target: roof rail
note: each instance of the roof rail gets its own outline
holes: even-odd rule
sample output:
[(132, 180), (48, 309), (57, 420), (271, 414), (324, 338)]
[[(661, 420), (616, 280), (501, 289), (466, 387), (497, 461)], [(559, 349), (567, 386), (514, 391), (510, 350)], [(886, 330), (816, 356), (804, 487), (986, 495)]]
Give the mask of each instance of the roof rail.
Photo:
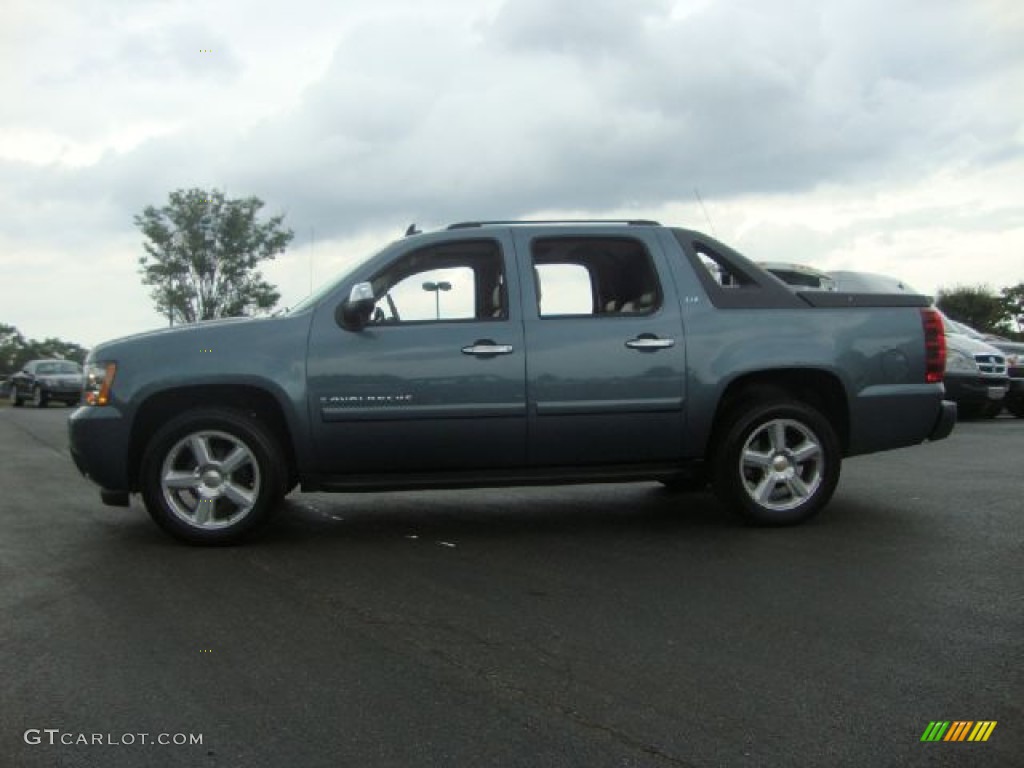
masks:
[(551, 220), (494, 220), (466, 221), (454, 223), (448, 226), (448, 230), (464, 229), (492, 225), (523, 225), (546, 224), (580, 224), (584, 223), (603, 224), (624, 224), (632, 226), (661, 226), (658, 221), (643, 219), (555, 219)]

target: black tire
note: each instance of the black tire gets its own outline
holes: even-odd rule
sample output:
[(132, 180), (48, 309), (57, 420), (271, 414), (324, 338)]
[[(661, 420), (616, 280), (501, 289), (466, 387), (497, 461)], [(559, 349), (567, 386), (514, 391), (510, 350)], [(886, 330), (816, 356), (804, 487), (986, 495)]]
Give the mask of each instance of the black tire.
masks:
[(975, 403), (957, 403), (957, 417), (958, 421), (974, 420), (980, 418), (982, 414), (981, 406)]
[(31, 393), (33, 406), (37, 408), (45, 408), (48, 404), (48, 398), (46, 393), (39, 385), (35, 385), (33, 388)]
[(160, 527), (176, 538), (195, 544), (223, 544), (237, 541), (265, 522), (276, 510), (283, 495), (287, 473), (284, 456), (272, 433), (253, 415), (225, 408), (202, 408), (183, 413), (155, 433), (145, 448), (140, 477), (142, 495), (148, 512)]
[(1003, 401), (996, 402), (990, 402), (981, 407), (981, 418), (986, 419), (993, 419), (999, 416), (1003, 409)]
[(9, 397), (12, 407), (23, 407), (24, 400), (19, 396), (18, 390), (16, 386), (12, 384)]
[[(819, 512), (829, 501), (837, 486), (841, 467), (841, 450), (833, 427), (818, 410), (802, 402), (784, 399), (766, 401), (748, 401), (733, 409), (724, 425), (714, 453), (713, 488), (720, 500), (749, 524), (765, 526), (786, 526), (804, 522)], [(741, 463), (745, 450), (748, 458)]]
[(1011, 414), (1017, 418), (1024, 418), (1024, 396), (1020, 397), (1007, 399), (1005, 403), (1007, 409)]

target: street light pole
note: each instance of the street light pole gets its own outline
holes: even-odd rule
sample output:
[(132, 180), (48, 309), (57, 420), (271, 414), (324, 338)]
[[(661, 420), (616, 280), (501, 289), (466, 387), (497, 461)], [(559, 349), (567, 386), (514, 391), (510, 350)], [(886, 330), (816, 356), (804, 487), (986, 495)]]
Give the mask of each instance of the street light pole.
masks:
[(434, 293), (435, 297), (435, 315), (436, 319), (440, 320), (439, 303), (440, 291), (450, 291), (452, 287), (451, 283), (447, 281), (432, 282), (428, 281), (423, 283), (422, 286), (423, 290)]

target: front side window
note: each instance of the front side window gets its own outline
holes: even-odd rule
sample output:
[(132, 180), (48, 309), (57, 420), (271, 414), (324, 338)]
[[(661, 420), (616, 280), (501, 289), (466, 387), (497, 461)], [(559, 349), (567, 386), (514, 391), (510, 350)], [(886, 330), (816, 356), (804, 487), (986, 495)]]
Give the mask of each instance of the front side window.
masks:
[(650, 255), (640, 241), (623, 237), (560, 237), (536, 239), (531, 246), (540, 317), (593, 315), (614, 316), (648, 314), (661, 307), (661, 291)]
[(500, 248), (495, 241), (458, 241), (426, 247), (405, 255), (374, 276), (371, 281), (376, 302), (369, 324), (395, 324), (402, 323), (508, 319), (507, 287)]

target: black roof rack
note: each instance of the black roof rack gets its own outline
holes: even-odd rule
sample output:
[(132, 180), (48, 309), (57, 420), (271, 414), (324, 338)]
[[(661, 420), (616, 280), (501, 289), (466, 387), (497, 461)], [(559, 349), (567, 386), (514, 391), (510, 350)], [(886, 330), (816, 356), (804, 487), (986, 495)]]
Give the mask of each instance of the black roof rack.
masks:
[(641, 219), (555, 219), (551, 220), (489, 220), (457, 222), (447, 226), (448, 230), (472, 228), (488, 225), (521, 225), (548, 224), (578, 224), (585, 223), (608, 224), (626, 224), (632, 226), (661, 226), (659, 222), (653, 220)]

